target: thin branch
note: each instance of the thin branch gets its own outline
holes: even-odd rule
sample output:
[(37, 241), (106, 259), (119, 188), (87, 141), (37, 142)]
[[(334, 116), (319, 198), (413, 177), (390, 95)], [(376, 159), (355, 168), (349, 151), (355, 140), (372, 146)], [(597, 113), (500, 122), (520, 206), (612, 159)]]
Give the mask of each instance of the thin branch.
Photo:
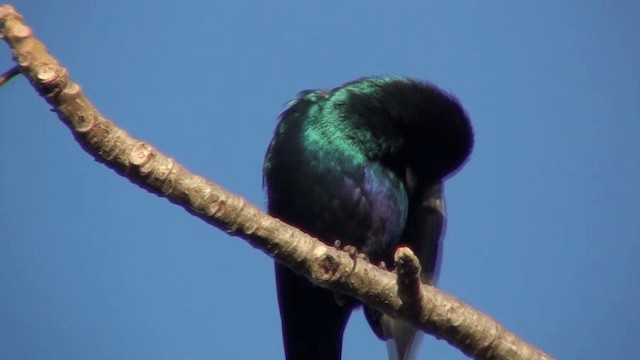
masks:
[(20, 66), (16, 65), (1, 75), (0, 76), (0, 88), (4, 85), (14, 77), (20, 74)]
[(397, 277), (398, 295), (407, 311), (416, 314), (422, 311), (421, 306), (422, 298), (420, 277), (421, 267), (420, 262), (410, 248), (406, 247), (399, 247), (394, 254), (394, 263)]
[[(187, 170), (173, 159), (162, 153), (146, 142), (132, 138), (129, 134), (101, 115), (83, 94), (79, 85), (70, 80), (67, 71), (46, 50), (45, 45), (34, 37), (30, 28), (22, 22), (22, 17), (9, 5), (0, 6), (0, 35), (11, 48), (18, 64), (35, 89), (55, 110), (59, 117), (71, 130), (75, 138), (84, 149), (96, 159), (137, 185), (182, 207), (195, 216), (231, 234), (242, 238), (276, 260), (320, 285), (352, 296), (385, 313), (408, 320), (425, 331), (448, 342), (470, 356), (483, 359), (551, 359), (548, 355), (523, 341), (491, 318), (457, 299), (432, 287), (410, 280), (406, 283), (415, 290), (419, 311), (415, 311), (414, 306), (403, 306), (403, 302), (398, 296), (398, 287), (396, 275), (312, 238), (299, 230), (267, 215), (241, 197), (232, 194), (218, 185)], [(409, 251), (398, 254), (398, 263), (417, 263), (415, 256)], [(411, 266), (399, 265), (410, 274), (415, 272)]]

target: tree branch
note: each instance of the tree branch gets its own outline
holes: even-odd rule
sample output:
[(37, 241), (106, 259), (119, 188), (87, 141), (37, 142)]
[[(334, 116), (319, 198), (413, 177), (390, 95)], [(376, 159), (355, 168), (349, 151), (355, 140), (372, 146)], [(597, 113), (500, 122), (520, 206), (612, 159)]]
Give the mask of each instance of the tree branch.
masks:
[(408, 248), (400, 249), (396, 255), (399, 277), (362, 259), (327, 245), (295, 228), (267, 215), (241, 197), (232, 194), (218, 185), (187, 170), (173, 159), (160, 152), (150, 144), (133, 138), (101, 114), (83, 94), (79, 85), (70, 80), (68, 72), (47, 51), (43, 43), (34, 37), (31, 29), (23, 23), (21, 15), (7, 4), (0, 7), (0, 35), (11, 48), (19, 69), (27, 78), (35, 89), (55, 110), (59, 117), (70, 129), (76, 140), (93, 157), (137, 185), (182, 207), (190, 213), (228, 233), (242, 238), (274, 259), (321, 286), (350, 295), (385, 313), (408, 320), (425, 331), (448, 342), (470, 356), (483, 359), (550, 359), (551, 357), (520, 339), (491, 318), (459, 300), (432, 287), (418, 283), (419, 262)]

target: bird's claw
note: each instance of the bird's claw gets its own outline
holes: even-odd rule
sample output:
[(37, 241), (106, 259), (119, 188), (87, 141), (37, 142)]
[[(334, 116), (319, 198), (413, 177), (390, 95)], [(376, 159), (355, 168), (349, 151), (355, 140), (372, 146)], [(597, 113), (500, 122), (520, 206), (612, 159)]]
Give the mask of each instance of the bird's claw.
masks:
[(355, 260), (358, 254), (357, 248), (354, 246), (350, 245), (346, 245), (341, 249), (344, 251), (348, 253), (351, 258)]

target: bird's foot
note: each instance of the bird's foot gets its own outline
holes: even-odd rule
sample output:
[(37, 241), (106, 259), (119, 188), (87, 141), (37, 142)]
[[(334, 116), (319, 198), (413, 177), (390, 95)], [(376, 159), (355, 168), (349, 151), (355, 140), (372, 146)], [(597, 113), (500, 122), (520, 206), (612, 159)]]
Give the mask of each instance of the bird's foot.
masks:
[(346, 245), (341, 249), (344, 251), (348, 253), (351, 258), (355, 260), (358, 254), (357, 248), (354, 246), (350, 245)]

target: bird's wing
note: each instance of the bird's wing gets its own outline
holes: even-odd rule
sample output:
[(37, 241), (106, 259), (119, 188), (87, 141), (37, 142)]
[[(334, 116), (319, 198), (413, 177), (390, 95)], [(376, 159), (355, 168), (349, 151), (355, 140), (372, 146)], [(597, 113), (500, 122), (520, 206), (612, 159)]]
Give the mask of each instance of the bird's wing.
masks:
[(416, 240), (413, 244), (415, 252), (420, 261), (422, 269), (422, 281), (428, 284), (435, 285), (439, 276), (442, 248), (442, 240), (444, 236), (446, 228), (446, 209), (443, 191), (443, 183), (440, 181), (424, 189), (420, 198), (420, 202), (415, 208), (411, 216), (415, 219)]
[[(441, 242), (445, 229), (446, 213), (442, 182), (438, 182), (425, 188), (415, 197), (417, 201), (411, 206), (407, 221), (408, 227), (406, 237), (420, 261), (422, 268), (421, 278), (424, 283), (435, 284), (438, 276), (440, 264)], [(387, 340), (389, 359), (406, 360), (412, 359), (422, 334), (408, 322), (400, 319), (396, 319), (371, 309), (365, 306), (365, 315), (375, 333), (380, 339)]]

